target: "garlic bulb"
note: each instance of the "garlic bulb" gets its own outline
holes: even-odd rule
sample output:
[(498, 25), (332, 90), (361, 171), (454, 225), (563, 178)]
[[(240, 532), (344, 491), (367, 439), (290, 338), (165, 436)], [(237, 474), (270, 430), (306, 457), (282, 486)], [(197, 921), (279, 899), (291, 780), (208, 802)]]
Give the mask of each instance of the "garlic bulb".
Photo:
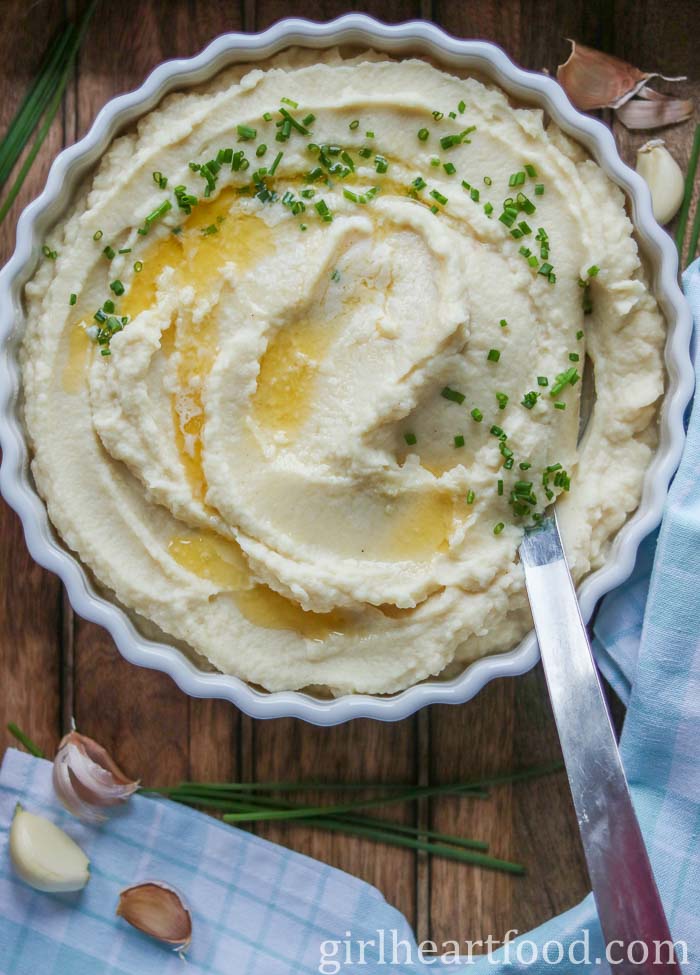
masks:
[(681, 205), (684, 195), (684, 177), (679, 165), (666, 148), (663, 140), (657, 139), (648, 142), (637, 151), (636, 170), (648, 184), (651, 194), (654, 217), (662, 225), (666, 224), (674, 217)]
[(10, 832), (9, 849), (14, 870), (20, 878), (35, 889), (46, 892), (67, 892), (81, 890), (89, 881), (89, 861), (79, 846), (60, 828), (45, 818), (28, 812), (17, 804)]
[(61, 740), (53, 765), (53, 783), (57, 796), (67, 810), (84, 821), (99, 822), (106, 818), (101, 810), (127, 801), (139, 785), (138, 781), (132, 781), (123, 773), (105, 749), (93, 740), (73, 730)]
[(150, 881), (126, 889), (121, 892), (116, 913), (137, 929), (172, 946), (179, 953), (185, 952), (191, 944), (192, 930), (191, 913), (175, 889), (162, 882)]

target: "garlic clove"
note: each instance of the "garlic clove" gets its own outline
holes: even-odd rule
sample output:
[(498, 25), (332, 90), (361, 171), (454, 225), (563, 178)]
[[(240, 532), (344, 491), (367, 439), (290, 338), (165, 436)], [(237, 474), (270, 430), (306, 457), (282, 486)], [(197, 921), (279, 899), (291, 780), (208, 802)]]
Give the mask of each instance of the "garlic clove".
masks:
[(61, 829), (46, 818), (27, 812), (17, 803), (10, 832), (9, 850), (14, 870), (21, 879), (35, 889), (46, 892), (67, 892), (81, 890), (89, 881), (89, 861), (79, 846)]
[(665, 97), (657, 98), (649, 95), (650, 89), (642, 89), (645, 93), (642, 98), (629, 101), (623, 106), (617, 110), (617, 116), (626, 128), (636, 130), (650, 129), (679, 123), (693, 117), (694, 107), (692, 100)]
[(557, 68), (557, 79), (574, 105), (584, 111), (606, 107), (619, 108), (641, 90), (651, 78), (660, 77), (668, 81), (679, 81), (685, 78), (670, 78), (655, 72), (644, 72), (624, 60), (577, 43), (571, 39), (572, 48), (569, 59)]
[(92, 739), (73, 730), (61, 740), (53, 765), (53, 783), (56, 794), (67, 810), (84, 821), (99, 822), (106, 818), (101, 809), (126, 802), (139, 786), (138, 781), (130, 780), (117, 765), (107, 751)]
[(651, 193), (653, 214), (656, 220), (662, 225), (668, 223), (679, 210), (684, 196), (685, 184), (683, 174), (677, 162), (666, 148), (663, 140), (658, 139), (649, 141), (637, 151), (636, 170), (648, 185)]
[(183, 953), (190, 947), (192, 935), (192, 924), (191, 913), (175, 889), (162, 882), (156, 881), (149, 881), (127, 888), (121, 892), (116, 914), (122, 917), (131, 925), (146, 934), (173, 946), (174, 950)]

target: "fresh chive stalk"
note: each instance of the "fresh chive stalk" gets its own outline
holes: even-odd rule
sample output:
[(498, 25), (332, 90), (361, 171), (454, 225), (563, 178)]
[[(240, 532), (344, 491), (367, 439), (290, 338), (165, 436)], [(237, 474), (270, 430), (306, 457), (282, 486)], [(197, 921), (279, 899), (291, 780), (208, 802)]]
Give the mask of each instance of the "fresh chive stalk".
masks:
[(29, 752), (36, 757), (41, 758), (45, 758), (44, 753), (13, 721), (7, 724), (7, 730), (12, 734), (14, 738), (22, 744), (26, 749)]
[[(93, 0), (86, 10), (77, 29), (73, 30), (63, 59), (55, 71), (51, 71), (49, 89), (51, 96), (45, 107), (45, 111), (39, 116), (44, 118), (35, 140), (21, 167), (0, 208), (0, 224), (4, 220), (18, 195), (25, 180), (48, 134), (61, 102), (63, 94), (72, 70), (73, 63), (97, 4), (97, 0)], [(20, 153), (28, 142), (33, 130), (28, 128), (15, 133), (16, 138), (21, 137)], [(6, 158), (10, 159), (14, 150), (11, 146)]]
[[(679, 263), (683, 264), (682, 256), (687, 224), (693, 193), (698, 162), (700, 155), (700, 123), (695, 128), (694, 140), (691, 151), (686, 178), (684, 196), (680, 212), (675, 241), (679, 256)], [(696, 223), (698, 218), (696, 214)]]

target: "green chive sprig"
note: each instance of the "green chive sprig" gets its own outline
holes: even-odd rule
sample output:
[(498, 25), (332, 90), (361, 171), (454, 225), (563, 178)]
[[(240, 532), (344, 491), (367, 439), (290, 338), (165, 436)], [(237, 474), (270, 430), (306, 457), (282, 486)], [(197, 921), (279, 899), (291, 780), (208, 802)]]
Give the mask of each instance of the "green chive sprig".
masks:
[(0, 223), (4, 220), (18, 195), (29, 172), (48, 134), (61, 102), (73, 65), (76, 54), (81, 44), (95, 9), (97, 0), (93, 0), (86, 10), (77, 28), (72, 25), (68, 25), (55, 44), (50, 48), (38, 77), (30, 89), (0, 144), (0, 187), (6, 182), (15, 163), (28, 143), (37, 125), (41, 123), (34, 142), (0, 208)]

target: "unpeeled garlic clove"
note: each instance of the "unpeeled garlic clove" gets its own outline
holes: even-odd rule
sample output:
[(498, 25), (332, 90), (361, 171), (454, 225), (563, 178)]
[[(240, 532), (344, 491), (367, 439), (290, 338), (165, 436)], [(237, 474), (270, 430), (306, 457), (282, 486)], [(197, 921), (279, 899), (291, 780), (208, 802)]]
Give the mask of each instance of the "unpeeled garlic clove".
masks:
[(670, 78), (655, 72), (646, 72), (619, 58), (571, 41), (572, 48), (569, 59), (557, 68), (557, 79), (574, 105), (584, 111), (606, 107), (619, 108), (641, 90), (650, 79), (658, 77), (668, 81), (680, 81), (684, 78)]
[(678, 211), (683, 200), (685, 187), (683, 174), (677, 162), (666, 148), (663, 140), (657, 139), (648, 142), (637, 151), (636, 169), (650, 188), (654, 218), (662, 225), (668, 223)]
[(106, 818), (101, 809), (126, 802), (139, 786), (138, 781), (130, 780), (117, 765), (106, 750), (92, 739), (73, 730), (61, 742), (53, 764), (53, 784), (57, 796), (67, 810), (84, 821), (99, 822)]
[(56, 893), (81, 890), (89, 881), (89, 861), (79, 846), (60, 828), (44, 817), (28, 812), (17, 803), (11, 827), (9, 845), (11, 860), (15, 871), (22, 880), (37, 890)]
[(192, 921), (190, 912), (175, 889), (162, 882), (156, 881), (149, 881), (127, 888), (121, 892), (116, 914), (122, 917), (130, 924), (144, 933), (172, 946), (176, 951), (183, 953), (190, 947), (192, 935)]
[(666, 97), (656, 97), (660, 93), (655, 93), (650, 96), (651, 89), (643, 89), (640, 93), (641, 98), (630, 101), (617, 110), (617, 116), (626, 128), (634, 130), (641, 130), (657, 128), (682, 122), (692, 117), (694, 112), (694, 105), (691, 100)]

